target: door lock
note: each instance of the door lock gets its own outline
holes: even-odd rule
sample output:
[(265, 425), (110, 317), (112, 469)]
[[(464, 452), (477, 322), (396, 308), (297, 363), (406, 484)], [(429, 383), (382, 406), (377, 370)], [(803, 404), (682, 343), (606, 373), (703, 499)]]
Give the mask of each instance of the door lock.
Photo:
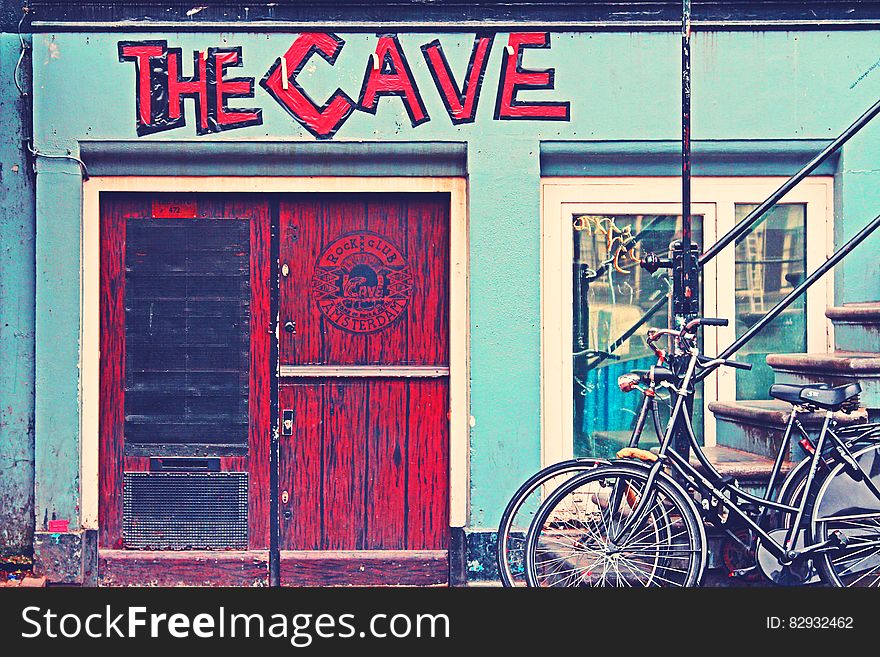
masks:
[(289, 266), (286, 262), (281, 265), (281, 275), (285, 278), (289, 276)]
[(295, 334), (296, 332), (296, 323), (293, 321), (287, 321), (284, 325), (284, 329), (286, 333)]
[(283, 490), (281, 494), (281, 503), (284, 504), (288, 504), (289, 500), (289, 494), (288, 490)]
[(287, 436), (293, 435), (293, 427), (294, 411), (291, 409), (286, 409), (282, 411), (282, 435)]

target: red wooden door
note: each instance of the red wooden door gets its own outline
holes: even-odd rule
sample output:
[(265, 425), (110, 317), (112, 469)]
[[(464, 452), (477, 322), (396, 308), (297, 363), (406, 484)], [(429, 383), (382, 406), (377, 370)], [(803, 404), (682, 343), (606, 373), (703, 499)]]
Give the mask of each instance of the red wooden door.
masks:
[(99, 577), (102, 584), (267, 584), (270, 537), (269, 471), (271, 411), (270, 258), (270, 201), (263, 195), (180, 194), (101, 194), (99, 523)]
[(448, 279), (449, 198), (439, 194), (322, 194), (284, 197), (280, 202), (279, 381), (280, 438), (279, 509), (282, 584), (294, 585), (357, 584), (423, 584), (447, 582), (449, 478), (448, 447)]

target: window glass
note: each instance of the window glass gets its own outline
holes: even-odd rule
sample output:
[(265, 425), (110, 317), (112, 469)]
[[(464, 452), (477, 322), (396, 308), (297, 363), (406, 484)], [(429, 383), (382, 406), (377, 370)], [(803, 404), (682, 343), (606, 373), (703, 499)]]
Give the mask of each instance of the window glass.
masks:
[(157, 448), (174, 455), (220, 455), (247, 451), (248, 430), (249, 319), (250, 315), (249, 224), (245, 219), (128, 219), (126, 223), (125, 336), (125, 445), (127, 455), (155, 454)]
[[(603, 359), (601, 352), (610, 352), (610, 346), (644, 318), (650, 309), (668, 293), (671, 282), (669, 269), (650, 274), (638, 266), (638, 258), (647, 251), (666, 256), (670, 244), (680, 233), (680, 216), (628, 214), (604, 215), (579, 215), (571, 216), (574, 251), (573, 256), (573, 338), (574, 456), (611, 457), (628, 442), (642, 396), (636, 392), (622, 393), (616, 383), (618, 376), (634, 369), (646, 368), (656, 363), (656, 358), (644, 343), (644, 334), (650, 326), (667, 326), (667, 304), (663, 304), (612, 352), (618, 359)], [(694, 428), (698, 437), (702, 437), (702, 400), (698, 391), (694, 412)], [(694, 242), (702, 244), (702, 215), (692, 219)], [(657, 444), (653, 430), (647, 429), (643, 435), (642, 447), (649, 448)], [(665, 408), (664, 423), (669, 414)]]
[[(736, 337), (741, 336), (806, 277), (806, 206), (802, 204), (784, 204), (776, 206), (766, 213), (761, 222), (737, 241), (735, 249), (736, 313)], [(774, 379), (773, 371), (766, 363), (766, 354), (781, 352), (806, 352), (806, 295), (802, 295), (740, 350), (735, 356), (737, 360), (752, 363), (753, 369), (748, 372), (736, 370), (737, 399), (767, 399), (768, 390)], [(737, 223), (757, 206), (752, 204), (735, 204)]]

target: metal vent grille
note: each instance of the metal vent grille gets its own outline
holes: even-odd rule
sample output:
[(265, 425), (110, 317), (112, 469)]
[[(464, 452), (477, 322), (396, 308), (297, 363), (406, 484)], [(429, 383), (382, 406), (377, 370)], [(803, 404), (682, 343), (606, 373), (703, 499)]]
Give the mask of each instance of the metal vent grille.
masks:
[(155, 549), (247, 549), (247, 509), (248, 473), (167, 473), (125, 472), (124, 477), (123, 500), (123, 540), (125, 547)]

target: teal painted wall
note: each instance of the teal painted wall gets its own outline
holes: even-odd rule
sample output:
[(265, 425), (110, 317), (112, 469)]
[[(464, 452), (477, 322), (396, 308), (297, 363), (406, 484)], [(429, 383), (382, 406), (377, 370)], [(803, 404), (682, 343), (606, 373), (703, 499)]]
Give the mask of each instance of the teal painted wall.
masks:
[[(412, 129), (399, 98), (383, 98), (375, 116), (356, 112), (336, 135), (336, 140), (465, 140), (468, 145), (470, 233), (471, 411), (475, 421), (471, 437), (471, 527), (493, 527), (510, 493), (539, 465), (539, 268), (540, 248), (539, 147), (541, 140), (677, 140), (679, 127), (679, 35), (672, 33), (553, 33), (550, 50), (526, 50), (523, 66), (532, 69), (555, 67), (556, 89), (522, 92), (520, 100), (570, 100), (571, 122), (492, 121), (505, 35), (496, 36), (475, 124), (452, 126), (418, 48), (439, 36), (454, 73), (460, 78), (468, 62), (473, 36), (468, 34), (401, 34), (401, 40), (432, 121)], [(697, 33), (693, 43), (693, 135), (695, 139), (830, 139), (880, 97), (880, 67), (872, 68), (880, 56), (880, 32), (842, 32)], [(37, 272), (37, 515), (77, 520), (79, 252), (81, 185), (77, 164), (62, 159), (39, 162)], [(34, 68), (36, 95), (34, 118), (38, 148), (48, 153), (78, 153), (78, 140), (135, 140), (134, 65), (117, 61), (117, 34), (52, 34), (35, 37)], [(837, 238), (850, 236), (880, 209), (880, 121), (865, 130), (846, 149), (840, 162)], [(226, 45), (243, 47), (244, 67), (229, 70), (231, 75), (260, 78), (294, 38), (283, 34), (125, 34), (125, 40), (160, 38), (183, 50), (188, 74), (191, 51)], [(340, 35), (347, 41), (334, 67), (315, 57), (299, 79), (314, 98), (326, 98), (339, 86), (356, 97), (376, 37), (368, 34)], [(191, 104), (187, 102), (188, 126), (141, 139), (314, 140), (258, 86), (255, 99), (232, 101), (240, 107), (263, 107), (264, 124), (204, 138), (195, 136)], [(880, 236), (876, 236), (837, 272), (837, 302), (876, 299), (880, 290), (880, 262), (876, 257)]]
[[(0, 556), (31, 552), (34, 524), (34, 227), (33, 186), (22, 144), (27, 106), (14, 85), (13, 74), (19, 54), (18, 35), (0, 33), (0, 178), (0, 309)], [(20, 78), (25, 87), (29, 84), (29, 68), (26, 64)]]

